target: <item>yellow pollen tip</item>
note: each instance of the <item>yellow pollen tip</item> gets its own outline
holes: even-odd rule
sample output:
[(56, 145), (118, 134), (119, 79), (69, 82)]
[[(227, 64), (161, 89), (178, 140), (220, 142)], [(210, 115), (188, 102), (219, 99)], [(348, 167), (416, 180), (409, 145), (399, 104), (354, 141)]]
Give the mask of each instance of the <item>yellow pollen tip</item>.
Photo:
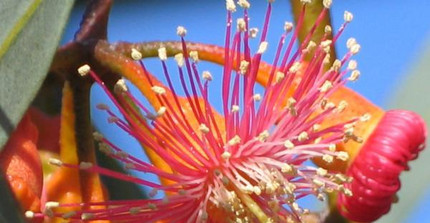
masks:
[(285, 74), (283, 72), (277, 71), (276, 74), (275, 78), (275, 82), (278, 83), (284, 79), (285, 78)]
[(371, 119), (371, 115), (369, 113), (365, 113), (367, 114), (362, 115), (359, 120), (362, 122), (365, 122), (370, 120)]
[(295, 212), (300, 212), (301, 210), (301, 209), (298, 204), (299, 203), (294, 202), (292, 205), (293, 210), (297, 211)]
[(336, 144), (330, 144), (328, 148), (329, 151), (334, 152), (336, 151), (336, 146), (337, 148)]
[(123, 151), (119, 151), (115, 154), (118, 156), (125, 159), (126, 157), (127, 159), (128, 155), (126, 152)]
[(209, 133), (210, 129), (204, 124), (203, 123), (199, 125), (199, 130), (203, 133)]
[(143, 208), (137, 207), (133, 207), (129, 209), (129, 213), (132, 215), (135, 215), (139, 213), (142, 209)]
[(116, 82), (114, 87), (114, 91), (116, 94), (120, 94), (128, 91), (128, 90), (125, 80), (122, 78), (120, 79)]
[(25, 217), (29, 219), (30, 219), (34, 218), (35, 214), (34, 212), (30, 211), (26, 211), (25, 213)]
[(334, 158), (333, 156), (326, 154), (325, 153), (322, 157), (323, 160), (328, 163), (332, 163)]
[(245, 18), (238, 18), (237, 21), (237, 30), (240, 32), (245, 32), (246, 30), (246, 23), (244, 19)]
[(324, 29), (324, 32), (327, 34), (331, 34), (332, 32), (332, 27), (330, 25), (326, 25)]
[(158, 110), (157, 112), (157, 116), (159, 117), (165, 114), (165, 113), (167, 109), (165, 106), (161, 106)]
[(143, 58), (142, 53), (138, 51), (139, 50), (133, 48), (131, 51), (131, 57), (132, 59), (137, 61), (142, 59)]
[(204, 80), (211, 81), (213, 80), (211, 73), (208, 71), (203, 71), (202, 73), (202, 77)]
[(151, 90), (157, 94), (161, 95), (166, 93), (166, 90), (162, 87), (158, 86), (154, 86), (150, 88), (152, 89)]
[(208, 213), (206, 211), (202, 210), (199, 211), (199, 215), (200, 217), (199, 218), (203, 221), (207, 221), (208, 217)]
[(286, 147), (288, 149), (293, 149), (295, 145), (289, 140), (286, 140), (284, 143), (284, 147)]
[(354, 135), (354, 128), (352, 127), (347, 127), (347, 129), (345, 131), (345, 135), (349, 137)]
[(82, 162), (79, 164), (79, 168), (82, 169), (88, 169), (92, 167), (94, 165), (92, 163), (88, 162)]
[(347, 11), (345, 11), (344, 14), (344, 21), (348, 23), (352, 21), (353, 17), (353, 14), (351, 12)]
[(193, 61), (195, 63), (199, 62), (199, 60), (198, 51), (190, 51), (189, 55), (190, 57)]
[(292, 97), (290, 97), (289, 99), (288, 97), (287, 103), (288, 103), (287, 107), (291, 108), (291, 107), (295, 106), (295, 105), (297, 101)]
[(261, 188), (257, 186), (253, 186), (252, 188), (253, 194), (254, 192), (257, 196), (261, 194)]
[(286, 33), (287, 31), (287, 33), (292, 31), (292, 30), (294, 26), (295, 25), (291, 22), (285, 22), (284, 25), (284, 29)]
[(179, 67), (183, 67), (184, 63), (184, 57), (182, 53), (179, 53), (175, 55), (174, 58), (176, 62)]
[(343, 174), (337, 173), (339, 174), (335, 174), (335, 178), (341, 182), (343, 182), (341, 183), (347, 182), (347, 177)]
[(61, 160), (53, 158), (50, 158), (48, 162), (49, 162), (49, 164), (57, 166), (62, 166), (63, 164), (63, 162)]
[(100, 110), (109, 110), (109, 106), (105, 104), (101, 103), (100, 103), (96, 105), (96, 108)]
[(256, 101), (260, 101), (261, 99), (261, 95), (259, 94), (254, 94), (253, 96), (253, 100)]
[(317, 196), (317, 199), (320, 201), (325, 201), (326, 198), (325, 198), (324, 194), (319, 193)]
[(224, 185), (228, 185), (230, 181), (226, 176), (222, 176), (222, 178), (221, 179)]
[(134, 169), (135, 167), (136, 166), (132, 163), (126, 163), (125, 166), (126, 169)]
[(158, 49), (158, 56), (160, 60), (165, 61), (167, 60), (167, 52), (165, 47), (162, 47)]
[(346, 101), (342, 100), (343, 101), (340, 101), (338, 106), (337, 107), (338, 111), (341, 112), (348, 106), (348, 103)]
[(292, 66), (290, 67), (289, 72), (292, 73), (297, 73), (295, 72), (299, 71), (300, 67), (301, 67), (301, 63), (299, 62), (294, 62)]
[(309, 52), (315, 48), (316, 47), (316, 43), (313, 41), (309, 41), (308, 45), (306, 47), (303, 51), (304, 53)]
[(268, 46), (268, 42), (264, 41), (265, 42), (261, 42), (258, 49), (257, 54), (262, 54), (266, 51)]
[(78, 213), (75, 211), (71, 211), (64, 213), (62, 216), (62, 218), (67, 219), (72, 217), (76, 215)]
[(240, 62), (239, 73), (244, 75), (244, 73), (245, 75), (247, 71), (249, 66), (249, 62), (244, 60), (243, 60)]
[(49, 201), (45, 203), (45, 211), (46, 209), (50, 209), (54, 208), (59, 207), (60, 203), (59, 205), (59, 202), (51, 201)]
[(328, 53), (324, 56), (323, 63), (324, 65), (329, 64), (331, 59), (330, 53), (329, 55)]
[(347, 79), (351, 81), (356, 81), (359, 77), (360, 75), (360, 71), (356, 70), (354, 70), (351, 72), (351, 76)]
[(224, 160), (228, 160), (231, 156), (231, 153), (230, 153), (226, 151), (222, 153), (221, 156)]
[(330, 8), (332, 4), (332, 0), (323, 0), (323, 6), (328, 9), (329, 8)]
[(250, 38), (256, 38), (258, 34), (258, 28), (251, 28), (249, 31)]
[(239, 111), (240, 109), (241, 108), (237, 105), (233, 105), (231, 111), (232, 112), (234, 113)]
[(231, 146), (233, 146), (239, 144), (241, 142), (241, 138), (237, 135), (236, 135), (228, 141), (228, 145)]
[(337, 59), (333, 62), (332, 69), (336, 72), (338, 72), (340, 69), (341, 65), (341, 61)]
[(356, 54), (360, 51), (361, 47), (360, 45), (356, 43), (356, 45), (355, 43), (352, 47), (351, 45), (350, 52), (355, 55)]
[(320, 187), (324, 187), (325, 185), (325, 183), (321, 180), (317, 179), (313, 179), (312, 181), (316, 186)]
[(339, 151), (337, 154), (337, 159), (344, 161), (347, 161), (349, 158), (349, 156), (347, 152), (343, 151)]
[(283, 164), (282, 164), (281, 168), (281, 172), (284, 173), (288, 173), (293, 171), (293, 167), (290, 165), (285, 163)]
[(93, 136), (94, 140), (99, 141), (100, 141), (104, 138), (102, 134), (98, 132), (93, 132)]
[(250, 3), (246, 0), (240, 0), (237, 2), (239, 6), (245, 9), (249, 9), (250, 7)]
[(119, 121), (119, 118), (118, 117), (110, 116), (112, 117), (108, 117), (108, 122), (111, 123), (115, 123)]
[(152, 203), (148, 203), (148, 205), (147, 205), (149, 209), (154, 210), (158, 209), (157, 208), (156, 204)]
[(354, 45), (357, 43), (355, 38), (349, 38), (346, 43), (347, 48), (349, 49)]
[(270, 135), (268, 130), (265, 130), (259, 134), (257, 138), (260, 142), (265, 142), (269, 136)]
[(312, 126), (312, 130), (315, 132), (319, 130), (321, 126), (320, 124), (315, 124)]
[(231, 12), (235, 12), (236, 10), (236, 6), (233, 0), (226, 0), (226, 9)]
[(81, 216), (81, 220), (89, 220), (93, 218), (94, 218), (94, 214), (90, 213), (82, 213)]
[(184, 37), (186, 35), (187, 31), (183, 26), (178, 26), (177, 29), (176, 34), (181, 37)]
[(350, 60), (347, 67), (348, 70), (353, 70), (357, 69), (358, 64), (356, 60)]
[(331, 81), (326, 80), (320, 88), (320, 92), (324, 93), (326, 92), (333, 87), (333, 85)]
[(305, 132), (301, 132), (298, 137), (298, 139), (301, 143), (302, 142), (306, 140), (310, 138), (309, 137), (308, 133), (304, 131)]
[(323, 48), (330, 47), (332, 44), (332, 40), (324, 40), (326, 41), (322, 41), (320, 44), (321, 48)]
[(188, 192), (184, 189), (179, 189), (178, 192), (179, 195), (186, 195), (187, 193)]
[(111, 149), (107, 144), (103, 143), (99, 143), (98, 146), (100, 151), (108, 155), (111, 154), (112, 154), (113, 151)]
[(322, 168), (318, 168), (316, 171), (317, 175), (323, 177), (327, 175), (328, 173), (328, 171), (326, 169)]
[(353, 195), (352, 191), (346, 188), (342, 191), (346, 196), (351, 197)]
[(312, 3), (312, 0), (300, 0), (302, 4), (308, 4)]
[(89, 65), (87, 64), (84, 65), (78, 68), (77, 72), (78, 70), (78, 72), (81, 76), (85, 76), (89, 73), (91, 69)]

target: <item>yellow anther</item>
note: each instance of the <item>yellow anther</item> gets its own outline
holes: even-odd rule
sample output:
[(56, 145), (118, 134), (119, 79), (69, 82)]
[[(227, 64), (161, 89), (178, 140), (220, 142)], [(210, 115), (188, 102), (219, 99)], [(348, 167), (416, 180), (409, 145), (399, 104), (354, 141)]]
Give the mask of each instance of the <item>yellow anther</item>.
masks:
[(87, 64), (84, 65), (78, 68), (78, 73), (82, 76), (83, 76), (87, 75), (90, 71), (91, 69), (89, 65)]
[(209, 133), (210, 129), (203, 123), (199, 125), (199, 130), (203, 133)]
[(167, 55), (166, 48), (164, 47), (162, 47), (158, 49), (158, 56), (160, 60), (165, 61), (167, 60)]
[(178, 26), (177, 29), (177, 35), (181, 37), (184, 37), (186, 35), (187, 31), (183, 26)]
[(284, 147), (286, 147), (288, 149), (293, 149), (295, 145), (289, 140), (286, 140), (284, 143)]
[(141, 52), (136, 49), (132, 48), (131, 53), (131, 58), (134, 60), (141, 60), (143, 57)]
[(264, 41), (265, 42), (261, 42), (258, 49), (257, 54), (262, 54), (266, 51), (268, 46), (268, 42)]
[(294, 26), (295, 25), (291, 22), (285, 22), (284, 25), (284, 30), (287, 32), (293, 31), (292, 30)]
[(307, 132), (304, 131), (302, 132), (298, 135), (298, 141), (302, 142), (310, 138), (309, 137), (309, 136)]
[(161, 95), (166, 93), (166, 90), (162, 87), (158, 86), (154, 86), (150, 88), (152, 89), (151, 90), (157, 94)]
[(175, 55), (174, 58), (176, 62), (179, 67), (183, 67), (184, 63), (184, 57), (182, 53), (179, 53)]

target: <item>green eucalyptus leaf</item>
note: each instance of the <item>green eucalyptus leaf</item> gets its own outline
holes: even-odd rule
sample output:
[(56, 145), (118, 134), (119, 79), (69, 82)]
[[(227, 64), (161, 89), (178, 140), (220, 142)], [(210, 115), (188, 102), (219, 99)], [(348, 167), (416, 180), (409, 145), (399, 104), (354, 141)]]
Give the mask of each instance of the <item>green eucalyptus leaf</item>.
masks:
[(11, 192), (10, 191), (9, 185), (5, 177), (1, 171), (0, 172), (0, 198), (1, 196), (0, 205), (0, 222), (8, 222), (21, 223), (25, 223), (24, 217), (22, 216), (20, 208), (18, 208), (18, 205)]
[[(405, 79), (400, 81), (399, 85), (399, 89), (393, 98), (389, 106), (390, 108), (397, 109), (406, 109), (414, 111), (421, 115), (425, 120), (427, 124), (427, 129), (429, 129), (430, 117), (430, 99), (428, 99), (428, 95), (430, 95), (430, 89), (429, 85), (430, 81), (430, 40), (429, 38), (423, 52), (418, 58), (417, 62), (414, 66), (409, 75), (405, 76)], [(423, 152), (420, 153), (418, 159), (410, 163), (411, 171), (402, 173), (401, 177), (402, 187), (398, 194), (399, 199), (399, 203), (393, 205), (389, 213), (378, 221), (379, 223), (400, 222), (406, 222), (408, 216), (414, 209), (422, 197), (430, 187), (430, 179), (428, 171), (428, 165), (430, 161), (430, 149), (426, 148)]]
[(0, 151), (1, 149), (35, 96), (45, 77), (58, 44), (64, 27), (73, 4), (74, 0), (1, 0), (0, 5), (0, 102)]

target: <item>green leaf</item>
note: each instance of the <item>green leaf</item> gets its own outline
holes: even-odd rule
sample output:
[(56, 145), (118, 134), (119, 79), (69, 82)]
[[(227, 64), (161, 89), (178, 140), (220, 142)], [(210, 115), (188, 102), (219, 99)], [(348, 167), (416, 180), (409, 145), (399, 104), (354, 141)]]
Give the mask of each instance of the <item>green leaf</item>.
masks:
[(17, 203), (12, 195), (11, 190), (7, 181), (5, 177), (1, 171), (0, 172), (0, 197), (2, 198), (0, 201), (0, 222), (5, 222), (24, 223), (26, 222), (23, 217)]
[(64, 27), (66, 23), (74, 1), (70, 0), (2, 0), (0, 4), (0, 79), (0, 151), (1, 149), (35, 96), (45, 77), (58, 44)]
[[(420, 53), (417, 62), (414, 66), (409, 75), (399, 82), (399, 90), (394, 96), (392, 101), (390, 104), (390, 108), (401, 109), (406, 109), (414, 111), (421, 115), (425, 120), (427, 124), (427, 129), (429, 129), (430, 117), (430, 101), (428, 98), (430, 91), (429, 85), (430, 81), (430, 40), (428, 40), (425, 49), (421, 55)], [(398, 195), (399, 199), (399, 203), (393, 205), (389, 213), (378, 221), (379, 223), (400, 222), (406, 222), (408, 216), (418, 203), (422, 197), (430, 187), (430, 180), (428, 172), (428, 165), (430, 161), (430, 149), (426, 148), (423, 152), (420, 153), (418, 159), (410, 163), (411, 171), (402, 173), (401, 177), (402, 187)]]

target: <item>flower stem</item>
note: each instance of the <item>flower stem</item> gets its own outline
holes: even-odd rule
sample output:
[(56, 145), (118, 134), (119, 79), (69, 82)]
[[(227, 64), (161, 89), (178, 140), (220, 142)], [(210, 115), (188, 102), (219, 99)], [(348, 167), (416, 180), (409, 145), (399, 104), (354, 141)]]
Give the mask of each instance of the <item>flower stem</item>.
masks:
[[(307, 35), (310, 31), (312, 27), (315, 23), (324, 7), (321, 0), (313, 1), (311, 3), (307, 3), (306, 8), (306, 12), (304, 20), (298, 33), (298, 39), (300, 44), (305, 40)], [(316, 42), (320, 42), (325, 33), (324, 29), (326, 25), (331, 25), (330, 13), (326, 13), (324, 17), (315, 31), (311, 38), (312, 41)], [(290, 0), (295, 22), (296, 24), (302, 12), (302, 8), (303, 4), (300, 0)], [(334, 48), (330, 51), (330, 55), (331, 61), (327, 64), (331, 65), (336, 58), (336, 54)], [(305, 58), (305, 60), (309, 61), (314, 52), (308, 54)]]

